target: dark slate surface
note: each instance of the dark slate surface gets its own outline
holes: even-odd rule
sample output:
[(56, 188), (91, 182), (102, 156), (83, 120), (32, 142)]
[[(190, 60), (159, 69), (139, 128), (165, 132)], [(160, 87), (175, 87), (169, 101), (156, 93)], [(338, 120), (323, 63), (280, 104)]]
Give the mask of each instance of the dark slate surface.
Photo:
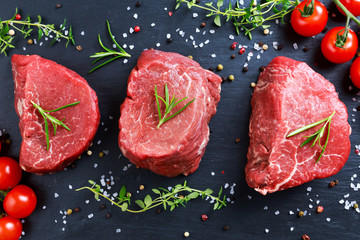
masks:
[[(352, 209), (347, 211), (337, 202), (349, 193), (348, 201), (359, 200), (360, 194), (350, 189), (351, 177), (359, 171), (359, 157), (353, 152), (359, 138), (358, 114), (352, 110), (358, 106), (357, 90), (349, 90), (350, 82), (348, 78), (350, 63), (336, 65), (325, 61), (319, 50), (322, 34), (313, 38), (303, 38), (295, 34), (290, 25), (277, 25), (272, 22), (272, 36), (264, 36), (261, 30), (255, 31), (252, 42), (242, 35), (234, 37), (236, 42), (249, 46), (247, 53), (251, 50), (255, 55), (249, 63), (249, 70), (246, 74), (241, 71), (247, 57), (230, 50), (230, 34), (236, 35), (230, 22), (218, 29), (205, 16), (205, 12), (193, 9), (189, 11), (184, 5), (169, 18), (168, 12), (174, 9), (175, 1), (163, 0), (145, 0), (140, 8), (135, 8), (136, 1), (127, 0), (117, 1), (59, 1), (63, 7), (56, 10), (56, 1), (41, 0), (37, 1), (2, 1), (0, 17), (7, 20), (18, 6), (23, 15), (29, 14), (34, 17), (39, 13), (47, 23), (60, 24), (65, 17), (72, 24), (76, 41), (84, 50), (78, 53), (73, 46), (66, 49), (63, 42), (51, 47), (43, 40), (44, 46), (35, 45), (29, 46), (19, 37), (15, 42), (17, 48), (8, 54), (37, 54), (57, 62), (75, 71), (85, 78), (98, 94), (102, 123), (95, 138), (91, 156), (84, 155), (81, 160), (76, 161), (76, 168), (51, 175), (40, 176), (24, 173), (23, 183), (35, 188), (38, 198), (37, 210), (24, 222), (25, 239), (182, 239), (185, 231), (190, 232), (190, 239), (298, 239), (305, 233), (313, 239), (359, 239), (359, 214)], [(349, 121), (353, 129), (351, 154), (344, 168), (334, 177), (317, 180), (289, 190), (263, 196), (248, 187), (244, 179), (244, 171), (248, 141), (248, 125), (251, 109), (249, 104), (252, 92), (250, 82), (256, 82), (260, 66), (268, 64), (271, 59), (279, 55), (284, 55), (307, 63), (333, 83), (349, 110)], [(218, 73), (222, 76), (235, 75), (235, 81), (223, 83), (218, 111), (210, 124), (212, 131), (205, 155), (198, 170), (190, 176), (170, 179), (156, 175), (147, 170), (137, 169), (133, 166), (127, 171), (122, 170), (130, 162), (122, 156), (119, 160), (120, 151), (117, 144), (119, 107), (126, 95), (127, 77), (143, 49), (151, 47), (192, 56), (205, 68), (222, 63), (225, 69)], [(219, 211), (212, 211), (212, 206), (207, 202), (195, 200), (186, 207), (159, 214), (152, 211), (136, 215), (122, 212), (104, 201), (96, 202), (90, 192), (77, 192), (69, 189), (69, 184), (74, 188), (86, 185), (88, 179), (99, 180), (102, 174), (110, 177), (109, 170), (115, 178), (115, 184), (110, 192), (118, 191), (124, 183), (136, 199), (150, 192), (151, 188), (161, 186), (166, 187), (181, 183), (186, 179), (191, 186), (202, 189), (209, 187), (215, 190), (226, 184), (236, 184), (235, 192), (232, 196), (227, 188), (224, 192), (236, 202)], [(0, 127), (10, 133), (13, 144), (5, 154), (18, 158), (21, 141), (17, 117), (13, 107), (14, 89), (11, 71), (10, 58), (2, 55), (0, 59)], [(91, 68), (90, 54), (100, 50), (97, 41), (97, 34), (101, 33), (106, 44), (111, 44), (107, 41), (105, 23), (106, 18), (111, 21), (113, 32), (121, 44), (134, 45), (134, 50), (126, 50), (133, 55), (125, 65), (121, 60), (113, 63), (92, 74), (86, 74)], [(253, 44), (260, 41), (269, 44), (270, 48), (257, 60)], [(201, 49), (194, 49), (191, 42), (184, 42), (192, 34), (198, 44), (209, 38), (210, 43)], [(80, 206), (81, 212), (66, 217), (64, 225), (60, 211)], [(342, 25), (345, 19), (340, 16), (329, 19), (328, 27)], [(294, 215), (289, 215), (289, 211), (297, 212), (297, 208), (309, 212), (306, 217), (300, 219)], [(194, 31), (203, 20), (207, 23), (205, 36)], [(277, 41), (284, 46), (282, 52), (272, 49), (272, 41)], [(142, 26), (138, 34), (129, 34), (129, 28), (136, 25)], [(328, 183), (337, 178), (341, 183), (333, 189), (328, 189)], [(325, 209), (321, 215), (315, 212), (317, 199)], [(98, 158), (98, 152), (109, 149), (109, 154), (102, 158)], [(170, 45), (166, 43), (166, 33), (172, 34), (173, 41)], [(336, 11), (332, 3), (326, 1), (330, 14)], [(142, 183), (147, 188), (137, 195), (136, 191)], [(186, 33), (184, 38), (175, 32), (178, 27)], [(205, 222), (201, 221), (200, 214), (207, 214), (210, 218)], [(98, 208), (103, 202), (107, 205), (106, 211)], [(110, 220), (105, 218), (106, 213), (112, 213)], [(230, 225), (228, 232), (223, 230), (224, 225)], [(295, 41), (299, 46), (298, 51), (293, 48)], [(229, 60), (232, 53), (236, 54), (236, 59)], [(242, 138), (240, 143), (234, 144), (237, 137)], [(307, 54), (302, 51), (303, 47), (309, 47)], [(192, 12), (200, 14), (197, 18), (193, 18)], [(209, 29), (214, 29), (216, 34), (209, 34)], [(121, 37), (124, 32), (128, 33), (128, 38)], [(138, 20), (132, 16), (138, 13)], [(87, 218), (93, 212), (94, 218)], [(209, 57), (215, 52), (216, 58)], [(116, 233), (116, 229), (121, 229), (121, 233)], [(315, 207), (309, 209), (309, 203)], [(56, 192), (60, 197), (54, 198)]]

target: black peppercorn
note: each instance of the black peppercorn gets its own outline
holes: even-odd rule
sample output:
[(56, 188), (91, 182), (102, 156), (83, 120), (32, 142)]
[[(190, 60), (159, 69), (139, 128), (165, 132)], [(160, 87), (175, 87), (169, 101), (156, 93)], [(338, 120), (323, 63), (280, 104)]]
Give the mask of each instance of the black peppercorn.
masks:
[(106, 209), (106, 205), (104, 204), (103, 203), (100, 207), (100, 209), (103, 209), (101, 210)]
[(209, 67), (210, 72), (211, 71), (214, 71), (213, 67)]
[(228, 225), (224, 225), (223, 229), (226, 231), (230, 229), (230, 226)]
[(74, 212), (78, 213), (79, 211), (80, 213), (80, 208), (78, 207), (77, 206), (74, 210)]
[(157, 214), (159, 214), (163, 211), (162, 210), (161, 208), (157, 208), (156, 211)]
[(56, 8), (61, 8), (61, 4), (59, 2), (57, 5), (56, 3)]
[(203, 21), (200, 26), (202, 28), (204, 28), (206, 25), (205, 21), (204, 23)]
[(263, 66), (262, 65), (259, 69), (260, 72), (264, 71), (265, 67)]
[(259, 43), (259, 47), (262, 47), (264, 44), (261, 40)]
[(136, 7), (139, 7), (143, 4), (141, 2), (136, 2)]
[(247, 72), (248, 71), (248, 67), (244, 67), (243, 70), (243, 72)]
[(283, 49), (283, 45), (278, 45), (277, 51), (278, 50), (282, 50)]
[(104, 216), (107, 218), (111, 218), (112, 215), (109, 213), (108, 213)]
[(231, 59), (234, 59), (236, 57), (233, 53), (231, 56)]
[(304, 47), (303, 50), (304, 52), (308, 52), (309, 49), (306, 47)]
[(172, 42), (172, 38), (168, 38), (167, 41), (167, 43), (171, 43)]

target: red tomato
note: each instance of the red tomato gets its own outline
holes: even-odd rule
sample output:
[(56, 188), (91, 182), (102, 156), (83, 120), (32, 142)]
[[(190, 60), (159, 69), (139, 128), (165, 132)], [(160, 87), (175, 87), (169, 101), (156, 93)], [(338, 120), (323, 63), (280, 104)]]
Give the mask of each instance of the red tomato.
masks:
[[(347, 10), (351, 12), (355, 17), (360, 16), (360, 0), (340, 0), (341, 3), (345, 6)], [(346, 15), (340, 8), (336, 5), (339, 11), (344, 15)]]
[(0, 219), (0, 240), (18, 240), (20, 237), (22, 233), (22, 225), (19, 219), (8, 216), (7, 216)]
[(350, 76), (353, 83), (357, 88), (360, 88), (360, 57), (358, 57), (352, 64), (350, 70)]
[(337, 38), (337, 34), (343, 35), (346, 27), (335, 27), (326, 33), (322, 40), (321, 45), (321, 50), (323, 54), (330, 62), (337, 63), (344, 63), (350, 61), (355, 55), (357, 51), (358, 45), (358, 39), (355, 32), (350, 29), (348, 35), (346, 42), (342, 48), (335, 45)]
[(294, 30), (299, 34), (303, 36), (308, 37), (314, 36), (320, 33), (325, 27), (327, 23), (328, 19), (328, 13), (326, 7), (319, 1), (315, 0), (314, 6), (314, 10), (312, 15), (307, 17), (303, 17), (300, 11), (304, 11), (305, 3), (307, 7), (311, 2), (311, 0), (305, 0), (296, 6), (291, 15), (291, 24)]
[(7, 157), (0, 157), (0, 190), (9, 190), (7, 189), (12, 188), (15, 186), (19, 183), (22, 175), (22, 171), (18, 163), (18, 162), (11, 158)]
[(24, 218), (28, 216), (33, 212), (35, 208), (37, 203), (37, 199), (35, 194), (33, 190), (29, 187), (24, 185), (18, 185), (9, 192), (6, 196), (4, 200), (3, 205), (5, 212), (10, 216), (18, 218)]

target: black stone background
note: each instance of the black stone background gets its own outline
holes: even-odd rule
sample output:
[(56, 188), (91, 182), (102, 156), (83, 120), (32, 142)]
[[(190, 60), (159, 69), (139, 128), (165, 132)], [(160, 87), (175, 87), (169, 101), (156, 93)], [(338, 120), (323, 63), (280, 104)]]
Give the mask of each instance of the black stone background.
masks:
[[(21, 37), (14, 41), (17, 48), (8, 52), (10, 57), (0, 56), (0, 127), (9, 133), (13, 142), (5, 154), (18, 158), (21, 141), (18, 125), (18, 119), (13, 106), (14, 97), (10, 58), (12, 54), (37, 54), (57, 62), (75, 71), (85, 78), (98, 95), (102, 121), (91, 149), (93, 156), (84, 155), (76, 164), (76, 168), (50, 175), (39, 176), (25, 173), (22, 182), (32, 187), (38, 196), (37, 210), (24, 222), (25, 239), (183, 239), (183, 232), (188, 231), (191, 239), (300, 239), (302, 234), (307, 234), (313, 239), (360, 239), (359, 214), (352, 209), (347, 211), (337, 202), (350, 192), (349, 200), (359, 200), (360, 194), (349, 187), (353, 173), (359, 174), (360, 157), (353, 152), (359, 138), (358, 113), (352, 111), (358, 106), (357, 90), (349, 90), (350, 82), (348, 76), (351, 62), (339, 65), (331, 64), (323, 58), (319, 48), (323, 32), (314, 38), (304, 38), (295, 34), (290, 25), (277, 25), (271, 22), (273, 34), (268, 36), (263, 35), (262, 30), (255, 30), (251, 41), (242, 35), (237, 37), (230, 21), (219, 28), (213, 25), (211, 19), (205, 17), (206, 12), (196, 9), (188, 10), (184, 5), (175, 11), (175, 0), (143, 0), (141, 8), (136, 8), (133, 0), (112, 1), (108, 0), (98, 1), (58, 1), (48, 0), (26, 1), (2, 1), (0, 15), (2, 19), (9, 19), (17, 6), (22, 15), (41, 15), (46, 23), (56, 23), (58, 27), (65, 17), (72, 26), (76, 43), (84, 48), (80, 53), (72, 46), (65, 48), (63, 41), (50, 48), (46, 41), (42, 47), (35, 45), (29, 46)], [(344, 168), (335, 176), (310, 182), (298, 187), (263, 196), (247, 186), (244, 176), (248, 143), (248, 128), (252, 90), (249, 83), (257, 81), (260, 66), (265, 65), (280, 54), (300, 61), (304, 61), (334, 84), (341, 99), (348, 106), (349, 120), (354, 132), (351, 136), (352, 148), (349, 159)], [(198, 170), (188, 177), (166, 178), (143, 169), (136, 169), (134, 165), (127, 171), (121, 170), (130, 162), (124, 157), (118, 158), (121, 153), (117, 145), (119, 108), (126, 95), (127, 78), (143, 49), (152, 47), (191, 56), (205, 68), (215, 67), (220, 63), (224, 65), (224, 70), (218, 73), (222, 76), (234, 75), (236, 81), (223, 83), (218, 111), (209, 124), (212, 131), (207, 149)], [(229, 194), (229, 188), (223, 192), (234, 199), (234, 203), (219, 211), (214, 211), (208, 202), (197, 200), (190, 202), (186, 208), (178, 208), (171, 212), (166, 211), (158, 214), (154, 210), (141, 214), (124, 213), (104, 200), (96, 202), (90, 192), (74, 192), (75, 188), (87, 185), (88, 178), (99, 182), (101, 174), (110, 177), (109, 170), (116, 180), (111, 192), (119, 191), (124, 183), (135, 199), (142, 197), (151, 192), (151, 188), (161, 186), (165, 187), (172, 186), (187, 180), (190, 186), (201, 189), (210, 188), (217, 190), (226, 183), (236, 183), (234, 196)], [(113, 33), (121, 44), (134, 45), (134, 50), (125, 49), (133, 56), (126, 65), (121, 60), (114, 62), (91, 74), (86, 74), (92, 68), (89, 56), (100, 49), (97, 40), (97, 33), (101, 34), (104, 43), (111, 46), (108, 40), (105, 21), (110, 19)], [(249, 63), (249, 72), (241, 72), (247, 57), (231, 50), (230, 46), (234, 41), (249, 46), (246, 53), (253, 51), (255, 55)], [(331, 13), (337, 13), (337, 18), (329, 17), (328, 28), (344, 24), (345, 18), (341, 16), (330, 1), (323, 1)], [(269, 49), (257, 60), (253, 44), (260, 41), (269, 45)], [(199, 43), (209, 39), (210, 43), (201, 49), (194, 49), (191, 42), (185, 42), (191, 33)], [(65, 226), (60, 211), (80, 207), (82, 211), (67, 216)], [(215, 29), (217, 33), (202, 35), (195, 32), (202, 22), (206, 22), (205, 30)], [(289, 211), (297, 212), (297, 208), (312, 213), (302, 218), (289, 215)], [(325, 211), (319, 215), (315, 211), (317, 204), (309, 200), (319, 200)], [(284, 46), (283, 51), (275, 51), (272, 46), (273, 40)], [(129, 35), (129, 27), (141, 26), (141, 32)], [(337, 178), (340, 184), (330, 190), (327, 183)], [(109, 154), (102, 158), (98, 158), (98, 152), (109, 149)], [(173, 43), (166, 43), (166, 33), (172, 34)], [(174, 31), (178, 28), (186, 32), (184, 38)], [(210, 217), (205, 223), (201, 219), (201, 214), (206, 214)], [(140, 184), (145, 185), (145, 190), (137, 193)], [(230, 230), (224, 232), (223, 225), (230, 225)], [(102, 202), (108, 207), (104, 210), (99, 209)], [(55, 8), (56, 3), (62, 3), (60, 10)], [(112, 213), (110, 220), (105, 218), (106, 213)], [(293, 48), (295, 41), (299, 46), (298, 51)], [(237, 137), (241, 137), (241, 143), (234, 143)], [(193, 18), (192, 12), (200, 14), (197, 18)], [(228, 39), (230, 34), (235, 35), (235, 40)], [(301, 50), (305, 47), (309, 48), (307, 54)], [(234, 60), (229, 59), (231, 54), (237, 55)], [(128, 33), (128, 38), (121, 37), (124, 32)], [(175, 12), (172, 16), (167, 15), (170, 10)], [(138, 19), (134, 19), (133, 13), (138, 13)], [(90, 213), (94, 214), (94, 218), (88, 219)], [(217, 54), (216, 58), (209, 57), (213, 53)], [(115, 233), (119, 227), (122, 233)], [(59, 194), (59, 198), (54, 198), (55, 193)], [(355, 31), (360, 29), (353, 24)], [(306, 191), (308, 187), (312, 188), (311, 192)], [(332, 218), (329, 223), (325, 218)], [(271, 230), (266, 235), (265, 229)], [(156, 27), (149, 26), (154, 22)], [(315, 206), (311, 210), (309, 204)], [(98, 145), (97, 140), (103, 141)], [(89, 205), (84, 202), (90, 200)]]

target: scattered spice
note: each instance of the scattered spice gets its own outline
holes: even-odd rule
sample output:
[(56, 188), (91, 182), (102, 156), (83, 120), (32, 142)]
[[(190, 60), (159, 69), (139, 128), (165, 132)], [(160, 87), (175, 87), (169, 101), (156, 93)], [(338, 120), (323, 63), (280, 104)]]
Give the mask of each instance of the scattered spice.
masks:
[(59, 2), (57, 5), (56, 3), (56, 8), (58, 8), (58, 9), (62, 7), (62, 6)]
[(172, 38), (168, 38), (167, 41), (167, 43), (171, 43), (172, 42)]
[(310, 240), (310, 237), (308, 235), (304, 234), (303, 236), (302, 234), (302, 240)]
[(237, 45), (237, 42), (233, 42), (231, 46), (229, 47), (233, 50), (235, 50)]
[(143, 4), (142, 3), (138, 1), (137, 3), (136, 1), (136, 5), (134, 6), (139, 7)]
[(214, 71), (213, 67), (209, 67), (208, 70), (213, 71)]
[(145, 186), (144, 188), (144, 185), (140, 185), (139, 188), (140, 190), (144, 190)]
[(34, 43), (32, 39), (28, 39), (27, 42), (30, 46), (31, 45)]
[(162, 210), (161, 208), (157, 208), (156, 211), (157, 214), (159, 214), (163, 211)]
[(222, 82), (224, 82), (228, 79), (226, 77), (222, 77), (221, 76)]
[(230, 228), (230, 226), (228, 225), (224, 225), (223, 229), (226, 231), (228, 231)]
[(67, 215), (71, 215), (73, 211), (72, 209), (69, 209), (66, 211)]
[(105, 204), (101, 204), (103, 205), (100, 205), (100, 209), (102, 210), (106, 209), (106, 205)]
[(332, 18), (335, 18), (336, 16), (335, 12), (334, 14), (333, 12), (331, 15)]
[(88, 150), (87, 153), (88, 156), (91, 156), (92, 155), (92, 151), (90, 150)]
[(15, 35), (15, 31), (12, 29), (11, 28), (8, 32), (8, 33), (10, 36), (14, 36)]
[(229, 75), (228, 79), (230, 80), (228, 81), (234, 81), (234, 75)]
[(77, 206), (74, 210), (75, 213), (76, 211), (76, 213), (80, 212), (81, 209), (78, 207)]
[(256, 83), (252, 82), (250, 86), (253, 88), (256, 86)]
[(322, 213), (324, 209), (323, 206), (318, 206), (316, 210), (318, 213)]
[(140, 31), (140, 27), (139, 26), (135, 26), (134, 28), (134, 32), (136, 32), (136, 33)]
[(230, 58), (233, 59), (236, 57), (233, 53)]
[(264, 51), (268, 50), (268, 46), (269, 45), (265, 44), (262, 46), (263, 50), (266, 50)]
[(83, 50), (81, 49), (83, 49), (81, 45), (77, 45), (79, 46), (76, 46), (76, 50), (81, 51)]
[(304, 47), (303, 50), (303, 52), (308, 52), (309, 49), (306, 47)]
[(184, 232), (184, 237), (186, 238), (190, 236), (189, 232)]
[(168, 15), (169, 15), (170, 18), (173, 14), (173, 12), (169, 11)]
[(248, 67), (243, 67), (243, 70), (241, 71), (246, 72), (248, 71)]
[(303, 211), (299, 211), (298, 214), (299, 217), (303, 217), (304, 216), (304, 212)]
[(193, 60), (193, 56), (191, 55), (189, 55), (188, 58), (192, 60)]
[(240, 141), (240, 138), (236, 138), (235, 141), (237, 143), (241, 142)]
[(261, 41), (258, 43), (259, 47), (263, 47), (264, 44), (263, 41)]
[(329, 183), (329, 187), (331, 188), (335, 186), (335, 182), (333, 181)]
[(16, 14), (15, 17), (16, 20), (21, 20), (21, 15), (20, 14)]
[(264, 34), (267, 35), (270, 33), (269, 29), (264, 29)]
[(108, 213), (104, 216), (109, 219), (109, 217), (110, 219), (112, 215), (109, 213)]
[(283, 45), (278, 45), (277, 50), (282, 50), (283, 49)]
[(104, 152), (100, 152), (98, 156), (101, 158), (104, 156)]
[(204, 28), (206, 25), (205, 21), (204, 23), (203, 21), (200, 26), (202, 28)]
[(260, 72), (263, 72), (265, 68), (265, 66), (261, 66), (259, 69)]
[(359, 208), (359, 206), (356, 202), (353, 206), (354, 210), (355, 209)]
[(208, 218), (209, 217), (205, 214), (202, 214), (201, 217), (202, 221), (206, 221)]
[(336, 180), (334, 181), (335, 185), (338, 185), (340, 183), (338, 182), (340, 181)]
[(223, 70), (223, 65), (221, 64), (220, 63), (217, 67), (218, 72), (219, 71)]
[(243, 47), (239, 50), (239, 54), (244, 54), (245, 52), (245, 48)]
[(72, 169), (76, 168), (76, 164), (74, 163), (70, 166)]
[(357, 154), (359, 154), (360, 150), (359, 152), (359, 149), (356, 149), (355, 152)]

